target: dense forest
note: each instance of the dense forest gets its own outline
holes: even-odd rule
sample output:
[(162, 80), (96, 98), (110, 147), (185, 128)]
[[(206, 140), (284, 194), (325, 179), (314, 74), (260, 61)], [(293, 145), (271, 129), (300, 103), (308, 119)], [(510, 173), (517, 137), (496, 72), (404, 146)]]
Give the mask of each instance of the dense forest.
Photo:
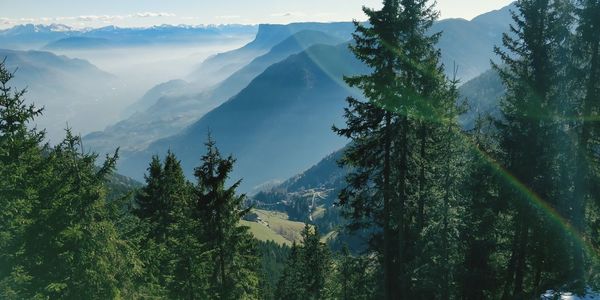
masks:
[[(186, 177), (175, 152), (153, 157), (146, 169), (145, 182), (140, 186), (115, 173), (119, 150), (101, 160), (96, 154), (85, 151), (80, 138), (67, 128), (64, 140), (53, 147), (45, 142), (45, 131), (32, 126), (44, 110), (26, 102), (26, 92), (10, 87), (15, 74), (0, 62), (0, 299), (497, 299), (537, 299), (549, 290), (584, 294), (600, 288), (600, 24), (600, 0), (518, 0), (512, 24), (495, 50), (499, 61), (491, 64), (504, 88), (498, 107), (491, 111), (473, 113), (473, 101), (459, 99), (459, 81), (445, 74), (460, 67), (441, 64), (441, 52), (435, 45), (443, 33), (429, 32), (439, 13), (427, 0), (385, 0), (382, 10), (363, 8), (369, 22), (355, 22), (354, 41), (348, 45), (357, 59), (369, 67), (369, 74), (344, 77), (347, 84), (360, 92), (361, 97), (348, 97), (344, 125), (332, 129), (350, 143), (320, 168), (336, 168), (336, 178), (317, 178), (319, 182), (330, 181), (337, 187), (326, 198), (335, 208), (318, 221), (302, 215), (309, 209), (307, 203), (290, 201), (289, 216), (305, 223), (298, 242), (290, 246), (257, 240), (242, 222), (256, 205), (283, 195), (262, 193), (251, 198), (239, 192), (241, 181), (230, 182), (236, 158), (220, 153), (216, 139), (208, 131), (204, 149), (197, 149), (198, 159), (193, 181)], [(336, 242), (326, 243), (319, 232), (339, 228)], [(461, 118), (468, 112), (475, 117), (464, 127)], [(291, 190), (302, 178), (285, 185)]]

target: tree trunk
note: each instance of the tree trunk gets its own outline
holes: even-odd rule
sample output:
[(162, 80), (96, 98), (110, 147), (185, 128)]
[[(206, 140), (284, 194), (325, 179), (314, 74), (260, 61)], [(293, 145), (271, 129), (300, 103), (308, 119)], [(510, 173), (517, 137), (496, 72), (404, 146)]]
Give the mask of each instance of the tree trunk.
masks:
[(524, 299), (524, 287), (523, 289), (525, 272), (526, 262), (526, 253), (528, 241), (529, 234), (529, 228), (526, 220), (523, 220), (523, 225), (519, 234), (519, 244), (518, 248), (515, 272), (515, 280), (513, 294), (513, 299)]
[[(592, 116), (592, 104), (599, 99), (595, 86), (598, 80), (599, 56), (599, 45), (600, 41), (594, 41), (592, 48), (591, 58), (590, 75), (588, 81), (586, 94), (583, 105), (583, 119), (579, 141), (577, 174), (575, 178), (576, 182), (575, 189), (575, 200), (573, 206), (572, 222), (578, 234), (582, 234), (585, 229), (585, 219), (586, 199), (590, 192), (590, 171), (589, 166), (591, 130), (588, 119)], [(573, 237), (573, 250), (572, 248), (574, 263), (573, 275), (578, 284), (577, 289), (581, 289), (581, 293), (584, 288), (584, 252), (577, 237)]]
[[(442, 284), (442, 300), (448, 300), (450, 297), (449, 292), (450, 288), (449, 283), (450, 279), (449, 254), (450, 248), (448, 239), (449, 227), (448, 215), (449, 213), (449, 204), (451, 192), (451, 177), (450, 172), (452, 155), (452, 148), (450, 145), (447, 150), (447, 154), (445, 166), (445, 194), (443, 202), (443, 213), (442, 246), (442, 263), (443, 267)], [(451, 136), (451, 127), (448, 127), (448, 134), (449, 139)]]
[(405, 218), (407, 188), (406, 184), (407, 180), (409, 147), (408, 146), (408, 119), (405, 115), (402, 119), (400, 131), (401, 129), (401, 147), (398, 183), (399, 200), (397, 206), (396, 216), (398, 225), (398, 265), (400, 284), (399, 283), (400, 293), (404, 294), (407, 298), (411, 296), (408, 276), (406, 268), (406, 252), (408, 240), (405, 235), (407, 231), (407, 226)]
[(427, 135), (426, 126), (422, 123), (420, 133), (420, 165), (419, 186), (418, 205), (417, 226), (417, 231), (421, 232), (424, 226), (424, 218), (425, 196), (425, 167), (426, 145), (426, 139)]
[(397, 287), (396, 277), (394, 273), (394, 253), (392, 244), (393, 232), (391, 226), (391, 215), (392, 211), (391, 198), (391, 160), (391, 113), (386, 111), (385, 117), (384, 154), (383, 182), (384, 184), (383, 198), (384, 205), (383, 209), (384, 217), (383, 233), (384, 253), (384, 285), (385, 299), (391, 300), (397, 297), (396, 287)]

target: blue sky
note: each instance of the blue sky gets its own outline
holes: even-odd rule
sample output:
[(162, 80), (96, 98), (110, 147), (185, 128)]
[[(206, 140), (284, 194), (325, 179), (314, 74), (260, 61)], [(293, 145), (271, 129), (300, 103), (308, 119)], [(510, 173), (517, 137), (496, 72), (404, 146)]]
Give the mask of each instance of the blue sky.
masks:
[[(96, 27), (110, 25), (129, 27), (165, 24), (220, 24), (233, 23), (246, 24), (269, 23), (286, 23), (302, 21), (347, 21), (353, 19), (363, 20), (364, 16), (360, 9), (362, 5), (377, 8), (381, 6), (381, 0), (215, 0), (203, 0), (0, 0), (0, 26), (4, 28), (23, 23), (60, 23), (78, 27)], [(442, 18), (461, 18), (470, 19), (482, 13), (508, 5), (513, 0), (438, 0), (438, 8), (442, 13)]]

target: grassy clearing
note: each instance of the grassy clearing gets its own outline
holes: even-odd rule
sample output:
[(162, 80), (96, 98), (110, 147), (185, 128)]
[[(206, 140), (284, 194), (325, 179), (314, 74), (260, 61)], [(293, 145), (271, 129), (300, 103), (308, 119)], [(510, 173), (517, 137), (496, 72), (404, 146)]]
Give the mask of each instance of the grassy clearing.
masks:
[(273, 241), (279, 244), (291, 245), (293, 243), (282, 236), (276, 233), (268, 227), (263, 224), (255, 222), (246, 221), (242, 220), (239, 224), (249, 227), (250, 232), (254, 235), (255, 238), (261, 241)]
[(255, 209), (252, 211), (259, 216), (262, 222), (255, 222), (241, 221), (241, 224), (250, 227), (250, 231), (257, 239), (265, 241), (271, 240), (281, 244), (291, 245), (293, 241), (300, 242), (301, 240), (301, 232), (304, 227), (304, 223), (289, 220), (288, 215), (282, 212), (278, 212)]
[(319, 219), (319, 218), (323, 217), (326, 211), (325, 207), (321, 205), (321, 206), (316, 207), (312, 215), (313, 220)]

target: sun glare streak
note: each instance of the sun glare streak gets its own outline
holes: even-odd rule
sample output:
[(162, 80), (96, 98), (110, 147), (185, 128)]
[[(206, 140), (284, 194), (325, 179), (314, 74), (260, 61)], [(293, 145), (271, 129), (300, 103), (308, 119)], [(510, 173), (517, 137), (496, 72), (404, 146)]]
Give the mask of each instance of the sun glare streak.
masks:
[[(540, 196), (538, 195), (511, 173), (495, 159), (491, 157), (476, 146), (469, 138), (465, 132), (457, 128), (457, 135), (461, 140), (461, 142), (466, 144), (470, 149), (476, 151), (480, 159), (487, 163), (497, 175), (521, 194), (523, 199), (526, 199), (537, 211), (541, 212), (564, 231), (568, 236), (572, 237), (589, 256), (595, 258), (600, 258), (600, 249), (597, 249), (590, 243), (586, 239), (579, 231), (575, 229), (571, 223), (564, 217), (551, 205)], [(434, 121), (440, 124), (444, 124), (451, 125), (448, 119), (437, 116), (431, 112), (427, 114), (421, 114), (425, 120)]]

